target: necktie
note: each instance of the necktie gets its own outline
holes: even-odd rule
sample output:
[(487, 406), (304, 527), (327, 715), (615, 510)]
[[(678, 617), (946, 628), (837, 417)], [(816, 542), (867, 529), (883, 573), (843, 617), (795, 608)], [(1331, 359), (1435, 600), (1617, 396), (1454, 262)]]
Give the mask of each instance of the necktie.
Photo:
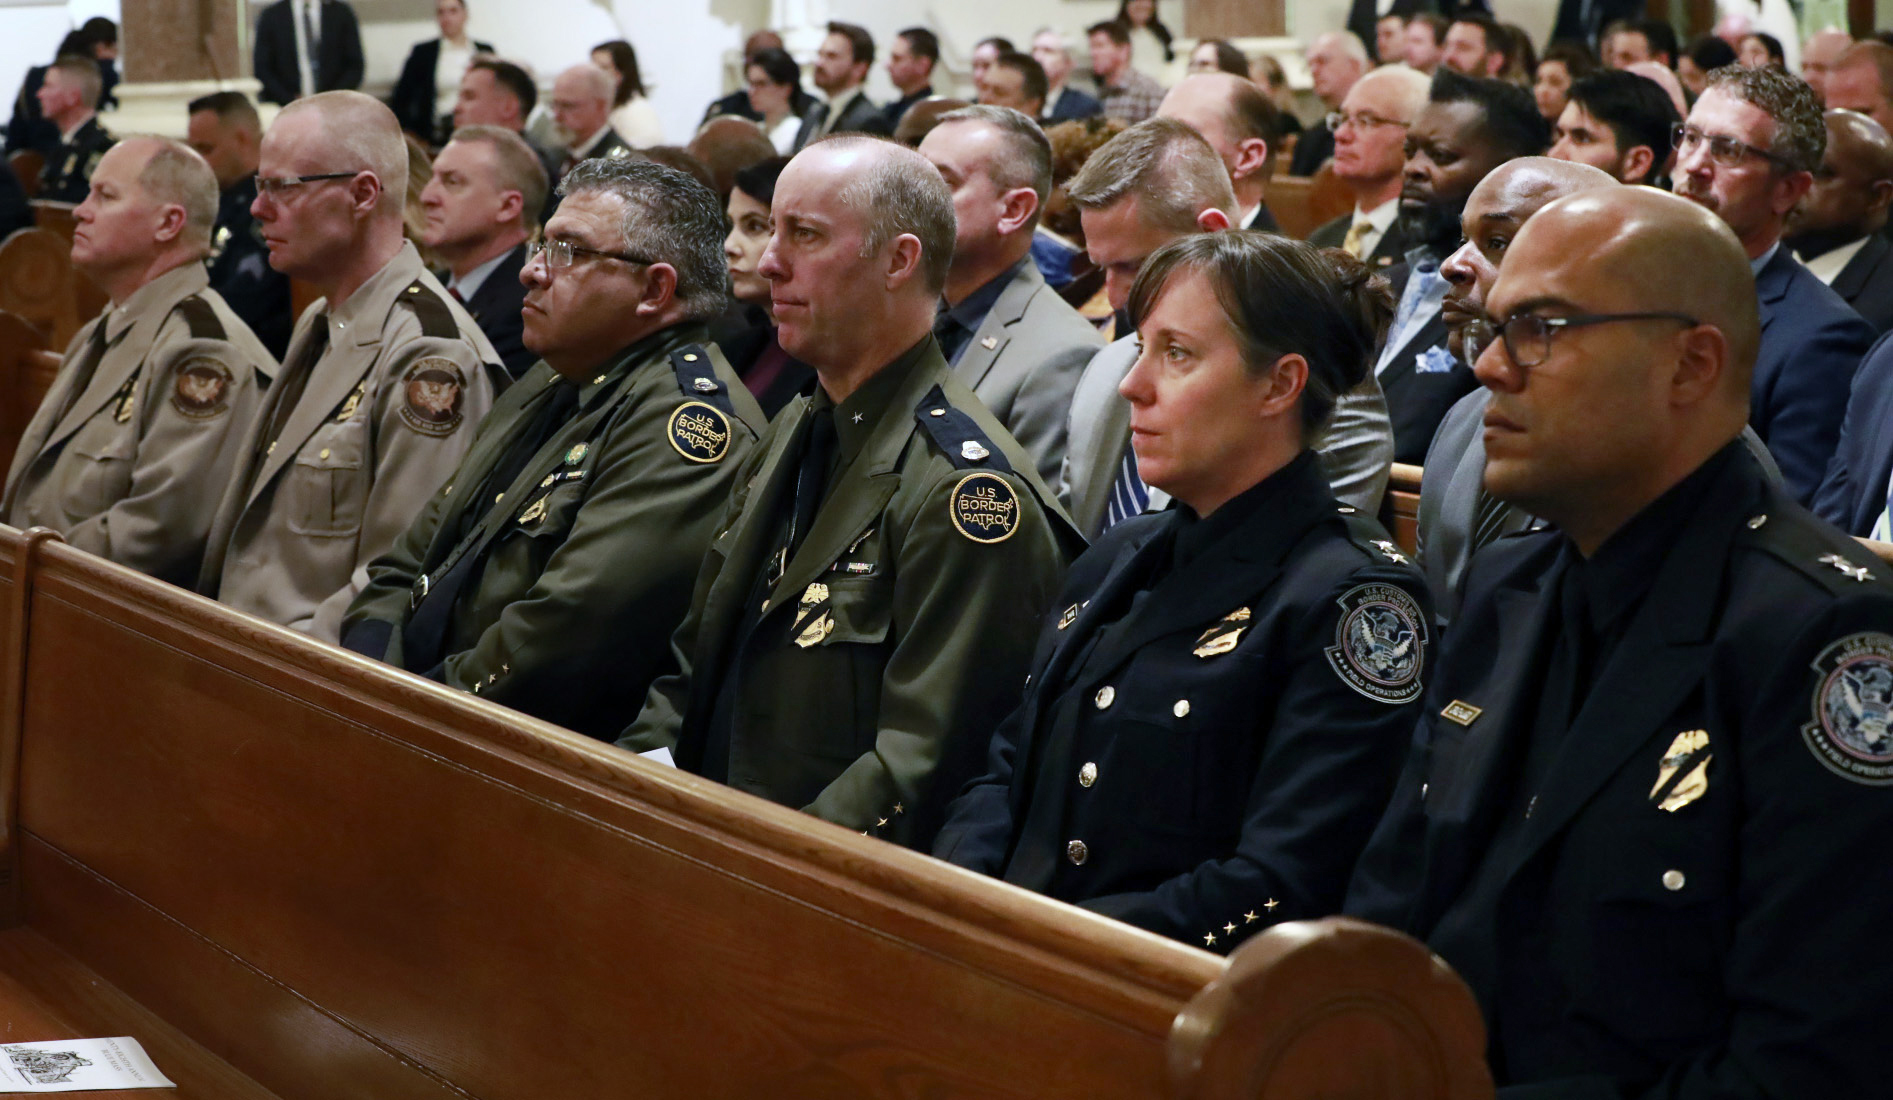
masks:
[(934, 325), (934, 333), (941, 347), (943, 357), (951, 365), (956, 364), (959, 355), (971, 334), (962, 323), (947, 310), (943, 305)]
[(276, 399), (270, 406), (267, 430), (258, 437), (253, 473), (260, 471), (263, 459), (272, 451), (306, 389), (314, 368), (328, 348), (329, 336), (327, 316), (325, 312), (315, 319), (311, 335), (291, 367), (285, 370), (271, 390)]
[(1372, 223), (1364, 220), (1357, 220), (1350, 226), (1343, 243), (1342, 247), (1348, 254), (1358, 260), (1365, 259), (1364, 241), (1368, 233), (1373, 231)]
[(458, 303), (464, 306), (466, 303), (466, 299), (461, 293), (456, 285), (450, 285), (447, 289), (451, 297)]
[(1112, 485), (1107, 505), (1105, 522), (1100, 534), (1126, 519), (1142, 513), (1149, 504), (1149, 490), (1138, 472), (1134, 450), (1127, 441), (1117, 476)]
[(801, 544), (814, 520), (825, 491), (828, 472), (837, 444), (833, 409), (824, 409), (811, 414), (811, 423), (802, 460), (798, 469), (790, 529), (781, 560), (785, 568)]
[(317, 86), (306, 89), (309, 94), (319, 91), (320, 76), (319, 51), (321, 33), (319, 8), (320, 0), (306, 0), (303, 9), (303, 14), (308, 62), (311, 79)]
[(90, 384), (102, 359), (106, 346), (105, 330), (107, 320), (101, 319), (95, 326), (75, 367), (70, 385), (64, 395), (57, 415), (48, 423), (55, 428), (71, 411)]

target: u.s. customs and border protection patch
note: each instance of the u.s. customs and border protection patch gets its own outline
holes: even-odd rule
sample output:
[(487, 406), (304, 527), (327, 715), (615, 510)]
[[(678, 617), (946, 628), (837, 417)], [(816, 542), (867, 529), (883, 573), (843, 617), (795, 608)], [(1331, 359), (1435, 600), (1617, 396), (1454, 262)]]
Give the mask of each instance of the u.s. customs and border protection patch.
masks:
[(688, 401), (679, 406), (670, 417), (667, 429), (668, 439), (675, 450), (688, 461), (701, 464), (719, 463), (729, 452), (732, 432), (729, 419), (715, 406), (700, 401)]
[(1862, 632), (1843, 637), (1825, 648), (1812, 664), (1816, 679), (1811, 701), (1811, 719), (1802, 728), (1804, 739), (1819, 762), (1839, 776), (1870, 786), (1893, 785), (1893, 636), (1878, 632)]
[(417, 360), (409, 366), (403, 377), (403, 406), (400, 413), (403, 424), (425, 435), (444, 436), (452, 434), (462, 422), (465, 377), (457, 364), (445, 357), (430, 357)]
[(1391, 704), (1402, 704), (1418, 698), (1422, 690), (1421, 680), (1426, 634), (1423, 612), (1408, 593), (1394, 584), (1368, 583), (1351, 589), (1336, 600), (1342, 610), (1337, 625), (1334, 645), (1324, 650), (1331, 666), (1344, 682), (1366, 697)]
[(211, 358), (195, 358), (184, 363), (177, 372), (171, 404), (178, 413), (190, 419), (211, 419), (227, 411), (229, 390), (233, 374), (221, 363)]
[(1019, 497), (1011, 485), (1002, 475), (986, 472), (974, 472), (963, 477), (952, 490), (949, 499), (949, 514), (954, 527), (963, 535), (973, 541), (988, 544), (1003, 542), (1017, 532), (1021, 522)]

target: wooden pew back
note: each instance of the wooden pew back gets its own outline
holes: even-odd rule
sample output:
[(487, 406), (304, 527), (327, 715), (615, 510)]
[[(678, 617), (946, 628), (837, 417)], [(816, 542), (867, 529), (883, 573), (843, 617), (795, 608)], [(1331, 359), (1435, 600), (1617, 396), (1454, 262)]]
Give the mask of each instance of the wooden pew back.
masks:
[[(1343, 1050), (1382, 1035), (1397, 1078), (1421, 1084), (1399, 1096), (1481, 1100), (1483, 1037), (1466, 991), (1410, 940), (1345, 925), (1257, 938), (1294, 965), (1226, 970), (1223, 961), (691, 777), (273, 627), (57, 544), (29, 544), (0, 529), (0, 550), (19, 558), (10, 700), (18, 782), (8, 808), (21, 919), (47, 941), (279, 1098), (774, 1097), (1113, 1097), (1360, 1096), (1318, 1082), (1353, 1077)], [(1267, 1003), (1279, 1020), (1260, 1045), (1248, 1017)], [(1382, 960), (1354, 974), (1340, 961), (1378, 952)]]
[(37, 195), (41, 187), (44, 158), (39, 151), (23, 148), (8, 155), (8, 165), (20, 183), (23, 191), (29, 200)]
[(1417, 553), (1419, 504), (1423, 467), (1394, 462), (1391, 467), (1388, 489), (1383, 500), (1381, 520), (1399, 546), (1410, 554)]
[(18, 229), (0, 242), (0, 310), (16, 315), (43, 332), (50, 347), (64, 349), (79, 325), (69, 254), (70, 242), (45, 228)]
[(15, 314), (0, 311), (0, 484), (4, 480), (25, 429), (57, 372), (62, 357), (45, 348), (46, 336), (42, 331)]

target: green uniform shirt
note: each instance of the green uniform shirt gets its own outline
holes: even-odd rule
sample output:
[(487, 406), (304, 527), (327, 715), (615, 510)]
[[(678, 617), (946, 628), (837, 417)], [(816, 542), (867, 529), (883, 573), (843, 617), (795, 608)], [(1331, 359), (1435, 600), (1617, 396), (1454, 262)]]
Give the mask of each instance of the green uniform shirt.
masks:
[(461, 556), (485, 544), (452, 605), (439, 665), (412, 670), (585, 734), (607, 739), (616, 735), (669, 660), (667, 641), (688, 609), (691, 582), (765, 418), (726, 361), (706, 343), (702, 326), (684, 324), (646, 337), (580, 385), (577, 407), (501, 492), (487, 477), (562, 380), (548, 365), (538, 364), (505, 393), (490, 413), (464, 462), (392, 549), (369, 566), (369, 583), (344, 617), (343, 643), (405, 668), (402, 635), (423, 586), (438, 583)]
[[(675, 745), (679, 766), (700, 770), (706, 757), (727, 761), (728, 784), (874, 835), (925, 848), (948, 801), (978, 768), (992, 731), (1019, 699), (1038, 618), (1083, 542), (1036, 474), (1033, 460), (951, 371), (929, 336), (832, 410), (838, 437), (834, 472), (805, 538), (771, 585), (758, 582), (772, 574), (798, 472), (790, 448), (823, 393), (791, 403), (770, 426), (699, 577), (691, 611), (674, 640), (681, 671), (659, 679), (620, 745), (638, 751)], [(719, 694), (728, 691), (728, 743), (705, 753)], [(748, 606), (759, 590), (767, 602)]]

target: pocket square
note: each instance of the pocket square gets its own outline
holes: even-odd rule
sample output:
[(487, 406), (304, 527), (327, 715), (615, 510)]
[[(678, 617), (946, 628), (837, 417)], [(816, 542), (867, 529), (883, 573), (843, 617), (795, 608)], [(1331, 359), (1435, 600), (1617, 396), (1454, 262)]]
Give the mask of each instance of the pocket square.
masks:
[(1451, 371), (1457, 363), (1455, 357), (1443, 346), (1435, 346), (1424, 351), (1417, 358), (1415, 366), (1416, 373), (1441, 373)]

